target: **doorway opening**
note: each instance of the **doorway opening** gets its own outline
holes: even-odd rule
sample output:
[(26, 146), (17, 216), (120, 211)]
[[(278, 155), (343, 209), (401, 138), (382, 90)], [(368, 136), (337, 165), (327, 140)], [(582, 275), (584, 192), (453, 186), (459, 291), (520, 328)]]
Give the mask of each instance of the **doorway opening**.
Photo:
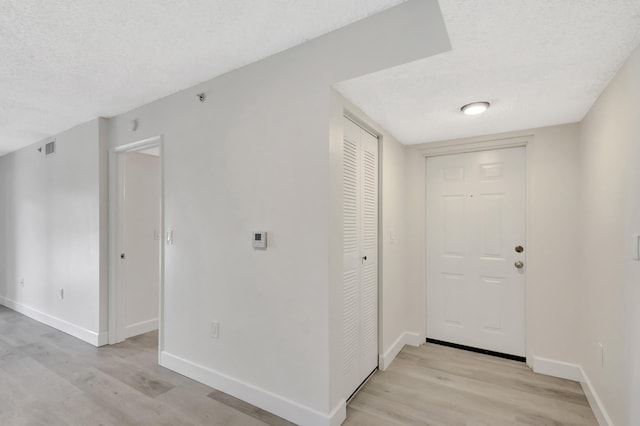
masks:
[(158, 350), (162, 349), (162, 303), (164, 246), (163, 241), (164, 230), (162, 141), (160, 136), (115, 148), (110, 154), (110, 195), (111, 233), (109, 303), (109, 344), (115, 344), (136, 336), (145, 336), (145, 340), (157, 341)]

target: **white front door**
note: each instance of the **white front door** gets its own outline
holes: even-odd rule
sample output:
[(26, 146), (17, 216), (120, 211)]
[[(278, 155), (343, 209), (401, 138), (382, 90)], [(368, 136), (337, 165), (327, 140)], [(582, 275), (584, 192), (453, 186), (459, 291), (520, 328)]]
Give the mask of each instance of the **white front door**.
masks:
[(525, 356), (525, 218), (526, 208), (525, 185), (525, 148), (504, 149), (427, 158), (427, 338), (518, 356)]
[(345, 117), (344, 121), (343, 170), (343, 231), (344, 262), (343, 281), (343, 326), (345, 399), (353, 394), (361, 384), (378, 367), (378, 298), (378, 139)]

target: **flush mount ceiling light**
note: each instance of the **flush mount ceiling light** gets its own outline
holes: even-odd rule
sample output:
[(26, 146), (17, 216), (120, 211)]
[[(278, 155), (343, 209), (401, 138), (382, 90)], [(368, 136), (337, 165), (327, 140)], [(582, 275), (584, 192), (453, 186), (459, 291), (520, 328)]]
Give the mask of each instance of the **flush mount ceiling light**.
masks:
[(461, 111), (466, 115), (475, 115), (480, 114), (486, 111), (490, 107), (490, 103), (485, 101), (480, 102), (475, 102), (467, 104), (461, 107)]

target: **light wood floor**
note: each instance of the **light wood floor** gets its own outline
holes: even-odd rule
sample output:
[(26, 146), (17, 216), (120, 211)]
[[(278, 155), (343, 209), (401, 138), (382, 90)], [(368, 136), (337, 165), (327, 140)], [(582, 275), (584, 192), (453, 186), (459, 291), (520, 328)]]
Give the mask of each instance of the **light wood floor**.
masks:
[[(251, 405), (170, 371), (157, 365), (157, 333), (149, 333), (112, 346), (98, 348), (0, 306), (0, 426), (27, 425), (104, 425), (232, 425), (291, 425), (287, 421)], [(459, 425), (597, 425), (578, 383), (533, 374), (523, 364), (428, 344), (420, 348), (405, 347), (387, 371), (376, 373), (349, 405), (346, 425), (372, 426), (401, 424), (454, 426)]]
[(168, 425), (212, 425), (217, 426), (292, 425), (283, 419), (157, 365), (157, 333), (153, 332), (130, 339), (120, 344), (98, 348), (28, 318), (0, 305), (0, 426), (24, 425), (35, 426), (76, 425), (81, 426)]
[(403, 425), (482, 426), (521, 425), (531, 426), (588, 425), (597, 426), (597, 422), (579, 384), (571, 381), (535, 374), (522, 363), (459, 350), (432, 344), (427, 344), (418, 348), (406, 346), (386, 371), (376, 373), (351, 402), (347, 409), (347, 420), (344, 425), (354, 426)]

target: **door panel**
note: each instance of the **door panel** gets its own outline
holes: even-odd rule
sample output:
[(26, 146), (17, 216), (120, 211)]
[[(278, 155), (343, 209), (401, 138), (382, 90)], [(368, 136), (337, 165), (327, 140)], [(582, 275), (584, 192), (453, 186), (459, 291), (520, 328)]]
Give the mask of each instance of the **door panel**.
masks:
[(350, 396), (378, 365), (378, 198), (378, 139), (345, 118), (344, 122), (343, 169), (343, 196), (344, 268), (343, 295), (344, 299), (343, 316), (345, 397)]
[(378, 163), (378, 139), (364, 130), (360, 129), (362, 155), (361, 174), (363, 182), (362, 189), (362, 232), (361, 263), (362, 267), (361, 286), (361, 323), (362, 327), (361, 336), (362, 357), (361, 382), (378, 366), (378, 298)]
[(123, 183), (122, 252), (126, 253), (125, 258), (122, 262), (122, 281), (124, 293), (124, 339), (154, 330), (158, 328), (160, 278), (160, 240), (157, 236), (160, 229), (160, 157), (134, 152), (122, 153), (124, 166)]
[(524, 314), (524, 269), (517, 269), (513, 264), (518, 260), (525, 261), (525, 253), (518, 253), (513, 249), (518, 245), (525, 246), (525, 148), (513, 148), (500, 150), (427, 158), (427, 336), (434, 339), (521, 356), (525, 355)]
[(355, 383), (359, 379), (360, 349), (360, 241), (361, 218), (360, 213), (360, 176), (359, 169), (360, 161), (359, 128), (345, 127), (345, 134), (343, 148), (343, 214), (344, 262), (343, 285), (343, 316), (344, 374), (346, 383)]
[(444, 250), (443, 255), (453, 257), (464, 257), (468, 243), (467, 239), (468, 235), (465, 225), (466, 197), (459, 195), (450, 195), (448, 196), (443, 196), (442, 199), (444, 209), (443, 220), (444, 228), (443, 226)]

